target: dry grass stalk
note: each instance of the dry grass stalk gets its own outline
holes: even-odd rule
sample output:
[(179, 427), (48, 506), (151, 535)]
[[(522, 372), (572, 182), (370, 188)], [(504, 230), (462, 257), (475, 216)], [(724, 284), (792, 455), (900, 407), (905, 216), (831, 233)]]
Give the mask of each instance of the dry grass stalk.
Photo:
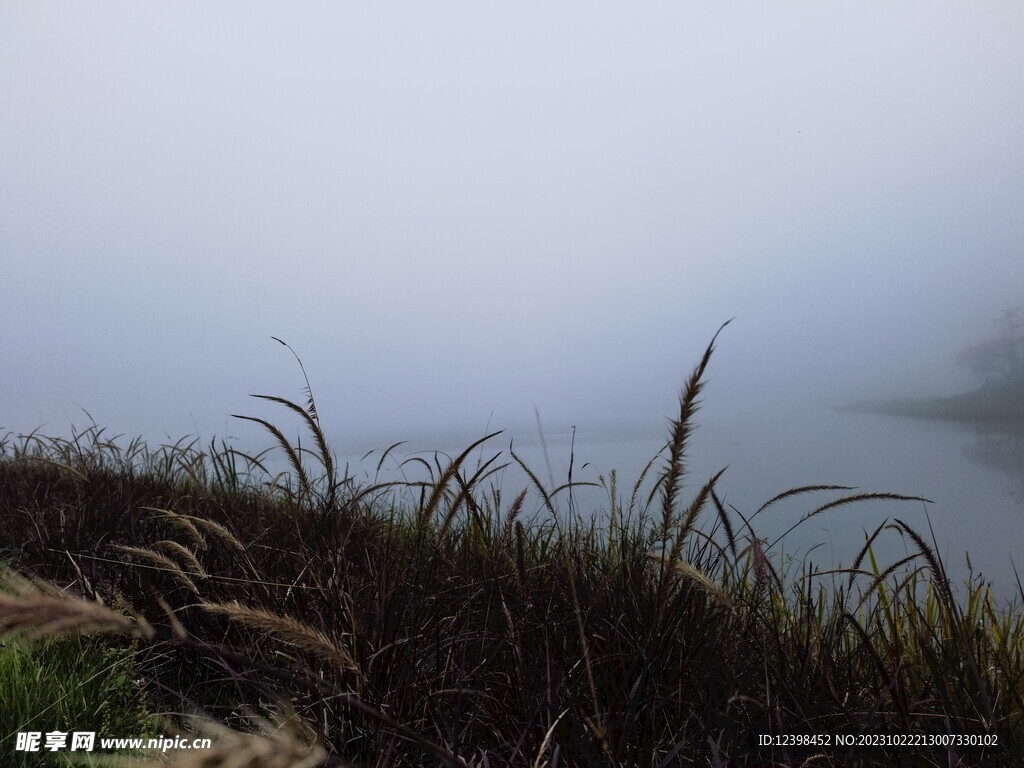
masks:
[(514, 524), (522, 509), (527, 492), (527, 488), (523, 488), (517, 495), (509, 507), (506, 514), (506, 520), (503, 529), (501, 539), (503, 543), (508, 544), (511, 540), (512, 532)]
[(276, 614), (264, 609), (248, 607), (235, 602), (227, 603), (215, 603), (203, 602), (202, 607), (209, 612), (223, 615), (242, 624), (268, 632), (282, 641), (307, 651), (361, 677), (361, 672), (348, 650), (333, 641), (326, 634), (292, 618)]
[(149, 560), (173, 575), (187, 588), (198, 596), (199, 592), (198, 588), (186, 572), (181, 567), (178, 563), (163, 554), (144, 548), (121, 545), (111, 545), (111, 549), (145, 560)]
[[(675, 556), (670, 562), (671, 570), (687, 579), (699, 587), (718, 605), (727, 609), (731, 609), (732, 605), (731, 599), (725, 591), (707, 575), (691, 564)], [(651, 552), (646, 555), (652, 560), (661, 563), (669, 560), (664, 556), (656, 552)]]
[(206, 549), (206, 541), (196, 526), (195, 521), (186, 515), (181, 515), (170, 510), (153, 507), (142, 507), (142, 509), (152, 512), (158, 517), (165, 519), (173, 524), (187, 533), (192, 540), (202, 549)]
[(30, 639), (58, 633), (84, 633), (117, 632), (151, 639), (155, 634), (153, 628), (141, 617), (132, 618), (115, 612), (99, 603), (89, 601), (58, 590), (44, 591), (34, 584), (6, 570), (0, 576), (0, 580), (10, 591), (0, 593), (0, 636), (7, 635), (23, 636)]
[(204, 577), (209, 576), (196, 557), (194, 553), (176, 541), (170, 540), (161, 540), (152, 546), (156, 548), (162, 549), (179, 557), (183, 563), (195, 574)]
[(429, 497), (418, 513), (420, 523), (425, 525), (431, 518), (446, 494), (448, 484), (457, 474), (462, 464), (472, 451), (486, 441), (500, 434), (500, 431), (486, 435), (474, 442), (463, 451), (457, 458), (450, 462), (448, 466), (441, 474), (433, 486)]
[(237, 551), (243, 552), (247, 549), (230, 530), (215, 521), (194, 516), (188, 515), (179, 515), (207, 533), (211, 534), (218, 538)]
[(315, 768), (324, 764), (327, 756), (325, 749), (318, 743), (312, 743), (308, 727), (304, 728), (290, 720), (276, 727), (266, 722), (261, 725), (261, 733), (243, 733), (211, 721), (201, 722), (199, 736), (210, 738), (212, 746), (208, 749), (176, 750), (156, 758), (139, 758), (119, 757), (107, 760), (104, 764), (116, 768)]

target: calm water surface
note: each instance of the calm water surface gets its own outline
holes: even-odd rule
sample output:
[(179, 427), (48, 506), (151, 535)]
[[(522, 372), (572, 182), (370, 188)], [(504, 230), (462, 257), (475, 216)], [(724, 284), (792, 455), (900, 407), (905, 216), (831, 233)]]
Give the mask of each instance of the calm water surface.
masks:
[[(1024, 514), (1024, 443), (1020, 431), (823, 409), (742, 419), (709, 410), (702, 412), (690, 445), (684, 502), (690, 498), (707, 478), (728, 465), (717, 489), (724, 502), (748, 516), (773, 495), (795, 486), (825, 483), (854, 486), (859, 491), (886, 491), (926, 497), (933, 502), (871, 502), (838, 507), (807, 520), (775, 546), (772, 552), (801, 559), (807, 556), (822, 568), (850, 563), (871, 531), (885, 520), (901, 519), (931, 540), (926, 515), (931, 519), (939, 551), (955, 581), (968, 574), (967, 554), (975, 571), (994, 583), (996, 594), (1009, 597), (1017, 589), (1011, 560), (1024, 567), (1024, 547), (1019, 542)], [(668, 427), (656, 425), (607, 426), (579, 424), (574, 437), (569, 427), (545, 429), (543, 445), (536, 429), (506, 432), (474, 451), (468, 463), (472, 467), (500, 452), (496, 465), (509, 460), (508, 443), (548, 487), (566, 482), (572, 453), (573, 480), (597, 481), (616, 468), (620, 495), (627, 503), (635, 480), (663, 443)], [(455, 456), (481, 434), (418, 434), (390, 454), (379, 473), (380, 480), (423, 477), (414, 464), (397, 465), (414, 455), (433, 461), (435, 449)], [(821, 492), (782, 502), (759, 515), (752, 524), (759, 536), (771, 542), (814, 508), (838, 496), (843, 492)], [(360, 462), (361, 454), (407, 436), (363, 440), (359, 448), (351, 444), (340, 458), (350, 462), (350, 472), (364, 481), (375, 477), (381, 451)], [(587, 514), (608, 515), (608, 493), (601, 489), (584, 488), (575, 492), (574, 502)], [(883, 565), (911, 552), (912, 547), (893, 531), (885, 533), (875, 549)], [(506, 505), (528, 481), (520, 469), (512, 466), (493, 476)], [(544, 514), (538, 497), (533, 493), (528, 509)], [(568, 509), (568, 496), (561, 495), (560, 509)], [(734, 528), (741, 530), (739, 515), (733, 515)], [(653, 471), (644, 484), (649, 493)]]

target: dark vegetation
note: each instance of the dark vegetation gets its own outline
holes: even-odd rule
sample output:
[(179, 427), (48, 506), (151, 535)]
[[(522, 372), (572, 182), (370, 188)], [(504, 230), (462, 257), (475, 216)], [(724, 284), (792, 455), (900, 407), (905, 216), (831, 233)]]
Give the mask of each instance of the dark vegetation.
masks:
[[(896, 520), (873, 531), (850, 568), (821, 571), (809, 562), (783, 571), (754, 527), (759, 511), (726, 509), (715, 490), (722, 473), (682, 494), (689, 439), (712, 345), (684, 385), (664, 449), (624, 496), (611, 473), (604, 516), (582, 515), (572, 502), (573, 485), (546, 488), (527, 467), (533, 489), (507, 499), (487, 481), (504, 457), (470, 460), (497, 437), (484, 437), (452, 461), (414, 459), (430, 473), (428, 481), (358, 486), (335, 466), (310, 392), (306, 403), (265, 397), (303, 421), (313, 448), (298, 448), (271, 422), (262, 420), (291, 463), (288, 475), (271, 477), (261, 459), (225, 447), (121, 445), (95, 426), (68, 440), (32, 436), (6, 439), (0, 464), (0, 544), (14, 568), (65, 588), (61, 599), (36, 588), (7, 591), (0, 631), (37, 633), (100, 628), (133, 637), (147, 695), (164, 711), (199, 715), (232, 728), (215, 731), (213, 751), (174, 756), (179, 766), (366, 766), (1007, 765), (1024, 753), (1024, 634), (1019, 603), (996, 607), (985, 583), (952, 586), (929, 538)], [(806, 516), (854, 513), (857, 502), (889, 498), (894, 506), (926, 500), (832, 486), (793, 488), (768, 501), (831, 494), (826, 502), (809, 504)], [(989, 745), (839, 747), (835, 735), (988, 736)], [(882, 535), (904, 537), (913, 555), (893, 564), (876, 562), (871, 544)], [(760, 735), (827, 735), (829, 745), (758, 744)], [(245, 735), (256, 715), (289, 725), (274, 735)]]
[(1018, 307), (1004, 311), (995, 321), (997, 335), (962, 349), (956, 359), (958, 365), (968, 368), (979, 381), (979, 387), (968, 392), (946, 397), (909, 398), (863, 401), (847, 405), (844, 410), (868, 412), (937, 419), (998, 422), (1024, 422), (1024, 315)]
[(1024, 387), (1013, 384), (1002, 385), (986, 385), (970, 392), (952, 396), (932, 398), (905, 398), (856, 402), (844, 407), (843, 410), (956, 421), (1001, 422), (1024, 422)]

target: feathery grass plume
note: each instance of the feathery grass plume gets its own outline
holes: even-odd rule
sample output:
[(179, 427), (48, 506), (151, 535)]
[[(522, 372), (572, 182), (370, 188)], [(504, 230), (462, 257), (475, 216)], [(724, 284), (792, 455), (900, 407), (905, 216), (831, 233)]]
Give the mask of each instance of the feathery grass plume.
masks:
[(669, 561), (670, 565), (679, 558), (684, 540), (692, 528), (697, 517), (703, 508), (707, 499), (721, 476), (727, 469), (723, 468), (705, 483), (693, 500), (680, 524), (678, 531), (674, 538), (670, 552)]
[(193, 552), (178, 542), (171, 540), (160, 540), (151, 545), (155, 549), (159, 549), (169, 553), (172, 553), (180, 559), (181, 565), (186, 566), (191, 570), (193, 574), (202, 577), (207, 577), (208, 574)]
[(681, 558), (672, 559), (656, 552), (647, 552), (647, 558), (662, 565), (672, 572), (682, 576), (702, 589), (714, 603), (724, 608), (731, 609), (732, 605), (732, 600), (722, 587), (716, 583), (705, 573)]
[(290, 400), (277, 396), (257, 394), (252, 394), (251, 397), (277, 403), (283, 405), (303, 418), (313, 437), (319, 453), (317, 457), (324, 469), (328, 485), (328, 492), (326, 502), (327, 509), (333, 508), (338, 484), (332, 457), (318, 419), (313, 416), (304, 409)]
[(714, 335), (697, 367), (693, 370), (680, 395), (678, 416), (670, 421), (671, 428), (668, 443), (669, 454), (666, 465), (659, 480), (662, 490), (662, 513), (661, 534), (662, 540), (667, 542), (685, 469), (686, 450), (693, 428), (692, 420), (699, 404), (699, 397), (704, 385), (704, 374), (714, 349), (714, 343), (721, 332), (731, 320), (722, 324)]
[(283, 642), (309, 652), (362, 678), (362, 673), (349, 651), (320, 631), (293, 618), (274, 613), (266, 609), (249, 607), (234, 601), (227, 603), (201, 602), (201, 607), (208, 612), (223, 615), (244, 625), (265, 631)]
[(920, 555), (924, 557), (930, 568), (933, 576), (944, 597), (951, 605), (955, 603), (955, 599), (945, 573), (945, 569), (938, 555), (915, 530), (901, 520), (896, 519), (895, 524), (890, 527), (911, 538), (918, 549)]
[(501, 454), (497, 453), (486, 462), (480, 465), (472, 477), (466, 480), (459, 471), (454, 472), (454, 476), (460, 487), (459, 492), (449, 507), (441, 527), (440, 538), (446, 533), (460, 505), (465, 501), (476, 513), (479, 519), (481, 513), (479, 507), (472, 495), (472, 490), (482, 480), (494, 473), (507, 467), (509, 463), (503, 463), (488, 472), (488, 467), (498, 459)]
[(552, 498), (537, 476), (530, 468), (514, 451), (512, 447), (512, 442), (510, 439), (509, 452), (513, 459), (527, 475), (541, 496), (545, 506), (552, 515), (557, 519), (557, 513), (553, 503)]
[(525, 531), (524, 527), (520, 521), (516, 521), (514, 526), (515, 534), (515, 557), (517, 581), (521, 587), (525, 579), (527, 570), (525, 556)]
[(507, 545), (511, 538), (514, 523), (521, 512), (527, 492), (526, 487), (515, 496), (506, 513), (506, 518), (501, 537), (502, 541)]
[(178, 618), (175, 611), (162, 596), (157, 596), (157, 603), (167, 618), (173, 637), (178, 640), (184, 640), (188, 638), (188, 633), (184, 626)]
[(128, 617), (118, 613), (99, 603), (85, 600), (48, 585), (29, 580), (7, 568), (0, 572), (0, 584), (4, 589), (0, 594), (0, 636), (23, 636), (31, 639), (53, 634), (68, 633), (92, 633), (113, 632), (151, 639), (155, 634), (153, 628), (140, 616)]
[(258, 733), (244, 733), (210, 720), (198, 720), (198, 731), (193, 737), (210, 739), (211, 745), (208, 749), (198, 748), (174, 750), (155, 758), (129, 757), (103, 757), (104, 764), (114, 768), (317, 768), (327, 761), (327, 752), (315, 739), (313, 729), (307, 724), (297, 722), (296, 715), (286, 718), (278, 716), (276, 722), (260, 721)]
[[(287, 457), (289, 464), (296, 473), (299, 484), (299, 500), (310, 498), (312, 493), (312, 485), (308, 474), (302, 462), (300, 453), (301, 449), (292, 446), (290, 442), (284, 435), (279, 428), (267, 420), (255, 417), (236, 414), (232, 414), (233, 418), (254, 422), (259, 424), (272, 434)], [(275, 478), (272, 486), (277, 487), (277, 478)]]
[(726, 535), (727, 544), (731, 552), (734, 562), (737, 558), (737, 552), (736, 541), (734, 531), (725, 509), (714, 488), (710, 488), (710, 495), (718, 517), (725, 531)]
[(239, 552), (245, 552), (246, 548), (230, 530), (223, 525), (211, 519), (190, 515), (177, 515), (181, 520), (189, 522), (197, 528), (217, 538)]
[[(408, 441), (397, 441), (386, 448), (382, 453), (375, 470), (375, 479), (378, 477), (382, 469), (383, 465), (391, 451), (407, 442)], [(367, 458), (377, 449), (374, 449), (363, 455), (361, 460), (365, 460)]]
[(911, 496), (888, 492), (867, 492), (841, 497), (818, 507), (802, 516), (799, 520), (774, 540), (766, 549), (771, 549), (780, 541), (784, 539), (787, 535), (809, 519), (831, 509), (850, 504), (873, 500), (902, 501), (917, 501), (932, 503), (929, 499), (917, 496)]
[(799, 768), (814, 768), (819, 765), (831, 765), (833, 761), (831, 756), (825, 753), (820, 753), (809, 756), (799, 766)]
[(448, 506), (437, 534), (439, 540), (445, 539), (461, 506), (465, 504), (473, 522), (479, 527), (483, 527), (482, 519), (483, 513), (472, 493), (473, 479), (464, 478), (462, 472), (455, 472), (454, 477), (459, 488), (458, 493)]
[(311, 419), (319, 424), (319, 417), (310, 383), (301, 359), (292, 347), (288, 343), (277, 337), (272, 336), (271, 338), (287, 348), (292, 354), (298, 364), (303, 375), (306, 386), (304, 390), (307, 397), (307, 401), (306, 410)]
[(431, 494), (420, 510), (418, 516), (420, 524), (424, 525), (429, 521), (445, 494), (449, 482), (459, 470), (462, 464), (474, 448), (478, 447), (486, 441), (500, 434), (500, 430), (478, 439), (469, 446), (455, 459), (450, 462), (448, 466), (440, 475), (431, 490)]
[(155, 507), (144, 506), (140, 509), (154, 513), (155, 517), (166, 520), (188, 534), (191, 539), (202, 549), (206, 549), (206, 541), (196, 526), (195, 521), (186, 515), (180, 515), (172, 511)]
[(778, 502), (798, 495), (825, 490), (854, 490), (852, 486), (829, 484), (818, 484), (816, 485), (810, 485), (794, 487), (780, 493), (763, 503), (750, 517), (748, 522), (756, 518), (759, 514)]
[(423, 466), (429, 479), (428, 485), (433, 484), (435, 475), (434, 467), (421, 456), (416, 456), (414, 455), (407, 458), (399, 464), (399, 469), (403, 471), (407, 464), (419, 464)]
[(767, 556), (765, 546), (766, 542), (755, 535), (751, 535), (750, 542), (746, 550), (752, 561), (755, 582), (754, 587), (755, 593), (767, 582), (767, 577), (771, 576), (773, 582), (780, 594), (784, 591), (781, 578)]
[(303, 375), (306, 385), (304, 390), (307, 396), (307, 409), (311, 418), (319, 423), (319, 418), (318, 413), (308, 377), (301, 359), (292, 347), (288, 343), (277, 337), (271, 335), (271, 338), (287, 348), (295, 358)]
[(133, 557), (153, 563), (156, 567), (173, 575), (187, 588), (198, 596), (200, 593), (198, 588), (192, 579), (176, 561), (161, 553), (146, 548), (112, 544), (109, 548)]

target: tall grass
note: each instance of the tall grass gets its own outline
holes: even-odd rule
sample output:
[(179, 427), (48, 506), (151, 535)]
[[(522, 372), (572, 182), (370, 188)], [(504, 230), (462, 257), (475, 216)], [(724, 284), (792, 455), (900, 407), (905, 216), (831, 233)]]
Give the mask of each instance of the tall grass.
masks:
[[(688, 442), (714, 342), (684, 385), (664, 446), (624, 500), (611, 473), (607, 519), (588, 518), (571, 504), (564, 515), (555, 500), (577, 484), (547, 485), (509, 448), (509, 460), (524, 467), (546, 515), (524, 518), (525, 491), (506, 501), (489, 483), (501, 456), (472, 466), (468, 456), (497, 437), (487, 434), (448, 463), (420, 461), (428, 480), (360, 485), (338, 474), (307, 382), (304, 405), (278, 396), (257, 396), (299, 416), (311, 436), (312, 450), (293, 443), (270, 420), (245, 416), (270, 431), (291, 470), (273, 477), (262, 460), (221, 445), (119, 446), (95, 426), (70, 439), (7, 437), (0, 466), (0, 514), (14, 523), (0, 537), (18, 569), (66, 586), (76, 606), (118, 599), (123, 627), (159, 650), (159, 661), (140, 671), (169, 711), (202, 714), (233, 729), (288, 708), (300, 733), (279, 744), (266, 735), (221, 731), (224, 750), (206, 765), (260, 765), (239, 744), (306, 764), (381, 766), (980, 765), (1007, 763), (1024, 751), (1024, 635), (1020, 599), (999, 607), (984, 582), (969, 579), (961, 594), (950, 584), (934, 543), (898, 520), (877, 528), (849, 568), (774, 562), (754, 525), (758, 513), (785, 498), (818, 498), (803, 517), (852, 513), (863, 501), (883, 499), (895, 505), (926, 500), (893, 493), (862, 493), (838, 486), (791, 487), (751, 513), (725, 508), (717, 492), (721, 471), (683, 498)], [(847, 747), (835, 736), (926, 736), (987, 736), (989, 745)], [(880, 536), (903, 536), (915, 554), (895, 564), (877, 563), (873, 546)], [(796, 734), (828, 736), (830, 743), (803, 747), (783, 739)], [(72, 623), (47, 629), (89, 629)], [(779, 737), (764, 746), (758, 735)]]

